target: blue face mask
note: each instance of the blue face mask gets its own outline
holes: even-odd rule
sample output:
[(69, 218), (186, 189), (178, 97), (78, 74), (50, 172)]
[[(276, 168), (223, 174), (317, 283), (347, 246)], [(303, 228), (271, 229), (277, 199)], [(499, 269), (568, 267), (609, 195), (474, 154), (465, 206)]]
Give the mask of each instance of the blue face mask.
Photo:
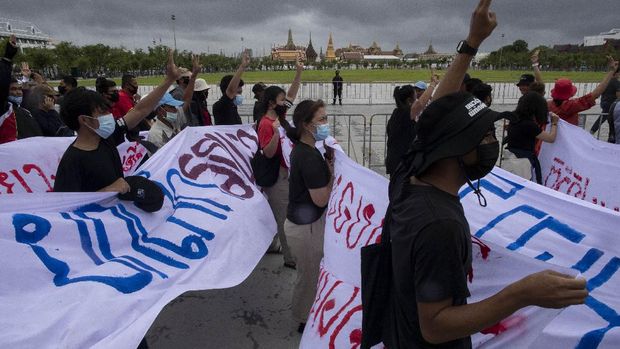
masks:
[(99, 129), (94, 129), (89, 126), (87, 126), (102, 138), (106, 139), (111, 136), (114, 132), (116, 125), (115, 120), (112, 114), (107, 114), (97, 118), (89, 117), (90, 118), (98, 120), (99, 124)]
[(8, 96), (8, 100), (13, 103), (18, 105), (19, 106), (20, 106), (23, 100), (23, 97), (21, 96)]
[(237, 106), (238, 106), (242, 105), (244, 100), (244, 96), (242, 95), (236, 95), (233, 101), (233, 103)]
[(316, 141), (322, 141), (327, 139), (330, 135), (330, 131), (329, 124), (325, 123), (327, 124), (322, 124), (316, 125), (316, 130), (314, 134), (313, 132), (313, 135)]

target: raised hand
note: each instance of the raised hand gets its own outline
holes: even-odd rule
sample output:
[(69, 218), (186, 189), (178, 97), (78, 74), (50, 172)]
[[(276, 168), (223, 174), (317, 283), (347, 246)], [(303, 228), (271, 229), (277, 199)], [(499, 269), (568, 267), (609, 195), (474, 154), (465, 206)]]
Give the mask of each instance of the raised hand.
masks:
[(196, 55), (192, 55), (192, 73), (193, 75), (197, 75), (201, 72), (203, 67), (200, 63), (200, 57)]
[(492, 0), (480, 0), (480, 2), (474, 11), (471, 18), (469, 34), (466, 41), (471, 46), (475, 48), (479, 47), (485, 39), (489, 37), (497, 25), (496, 13), (489, 11)]
[(301, 54), (299, 54), (297, 55), (296, 64), (296, 69), (299, 73), (300, 72), (304, 70), (304, 65), (302, 59)]
[(609, 55), (607, 56), (608, 62), (608, 67), (610, 71), (614, 71), (618, 69), (619, 63), (619, 62), (614, 59), (611, 55)]
[(539, 54), (540, 50), (538, 49), (534, 51), (531, 56), (531, 60), (532, 64), (538, 64), (539, 62)]
[(18, 51), (17, 40), (15, 35), (11, 35), (9, 39), (8, 43), (5, 48), (5, 52), (4, 57), (10, 60), (12, 60), (15, 55), (16, 55)]
[(174, 62), (173, 51), (174, 50), (170, 49), (168, 51), (168, 58), (166, 66), (166, 78), (170, 81), (175, 81), (179, 79), (181, 75), (181, 72)]
[(248, 53), (247, 50), (243, 52), (241, 60), (241, 65), (243, 68), (247, 68), (250, 64), (250, 58)]

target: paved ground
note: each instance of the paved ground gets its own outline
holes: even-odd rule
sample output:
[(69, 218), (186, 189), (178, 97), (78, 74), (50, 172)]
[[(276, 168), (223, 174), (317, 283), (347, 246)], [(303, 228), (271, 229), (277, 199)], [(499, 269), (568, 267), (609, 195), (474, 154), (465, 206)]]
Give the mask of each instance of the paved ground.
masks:
[[(297, 348), (301, 337), (296, 331), (297, 325), (291, 318), (290, 307), (295, 271), (283, 267), (282, 255), (266, 255), (261, 261), (249, 278), (240, 285), (231, 289), (189, 292), (179, 297), (165, 307), (147, 334), (147, 338), (152, 348), (223, 348), (230, 349), (261, 348), (280, 349)], [(371, 152), (363, 147), (364, 129), (361, 118), (352, 117), (352, 124), (349, 132), (348, 118), (340, 117), (335, 120), (336, 124), (335, 136), (351, 156), (359, 162), (371, 160), (375, 164), (382, 164), (384, 128), (379, 127), (373, 128), (374, 146)], [(331, 114), (364, 114), (369, 118), (371, 114), (391, 113), (393, 107), (388, 105), (376, 106), (330, 106), (327, 112)], [(493, 108), (498, 111), (513, 110), (513, 105), (498, 105)], [(239, 113), (247, 115), (251, 114), (250, 106), (244, 106)], [(607, 126), (605, 125), (601, 134), (606, 138)], [(595, 118), (591, 118), (586, 125), (589, 129)], [(386, 121), (376, 118), (376, 126)], [(382, 167), (375, 167), (376, 172), (382, 173)], [(598, 108), (591, 112), (599, 112)]]

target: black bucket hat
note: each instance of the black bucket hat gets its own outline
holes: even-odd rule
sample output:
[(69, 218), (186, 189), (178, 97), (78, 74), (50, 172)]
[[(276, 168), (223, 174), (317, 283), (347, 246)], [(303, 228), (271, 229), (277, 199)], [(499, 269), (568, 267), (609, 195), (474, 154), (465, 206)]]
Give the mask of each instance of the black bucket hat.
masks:
[(441, 159), (463, 156), (475, 149), (481, 142), (490, 129), (494, 128), (494, 123), (499, 114), (491, 110), (481, 101), (468, 93), (460, 92), (445, 96), (430, 104), (421, 115), (417, 124), (417, 136), (407, 156), (409, 160), (413, 175), (419, 175), (426, 171), (430, 165)]
[(164, 201), (164, 195), (162, 189), (154, 182), (144, 177), (138, 176), (130, 176), (125, 178), (131, 189), (129, 192), (119, 195), (119, 199), (124, 200), (133, 201), (136, 206), (144, 211), (152, 213), (161, 209)]

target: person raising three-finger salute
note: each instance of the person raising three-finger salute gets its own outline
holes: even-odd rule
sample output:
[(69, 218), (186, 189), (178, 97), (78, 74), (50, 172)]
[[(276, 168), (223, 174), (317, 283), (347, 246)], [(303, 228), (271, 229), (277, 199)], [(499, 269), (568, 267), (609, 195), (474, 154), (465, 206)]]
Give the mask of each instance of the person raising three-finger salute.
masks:
[(461, 187), (466, 184), (470, 186), (483, 207), (487, 204), (480, 190), (471, 183), (484, 177), (493, 169), (499, 154), (499, 146), (493, 125), (498, 114), (468, 93), (458, 92), (467, 69), (477, 50), (497, 25), (495, 14), (489, 11), (492, 0), (481, 0), (473, 14), (468, 37), (458, 45), (456, 57), (436, 90), (434, 101), (420, 115), (417, 125), (417, 138), (390, 180), (390, 203), (384, 226), (391, 242), (391, 288), (387, 313), (382, 330), (384, 343), (391, 349), (404, 348), (471, 348), (471, 335), (496, 324), (520, 309), (531, 305), (550, 308), (560, 308), (583, 303), (588, 294), (585, 280), (551, 271), (537, 273), (515, 282), (493, 296), (468, 305), (469, 294), (467, 276), (472, 269), (472, 242), (468, 223), (458, 195)]

